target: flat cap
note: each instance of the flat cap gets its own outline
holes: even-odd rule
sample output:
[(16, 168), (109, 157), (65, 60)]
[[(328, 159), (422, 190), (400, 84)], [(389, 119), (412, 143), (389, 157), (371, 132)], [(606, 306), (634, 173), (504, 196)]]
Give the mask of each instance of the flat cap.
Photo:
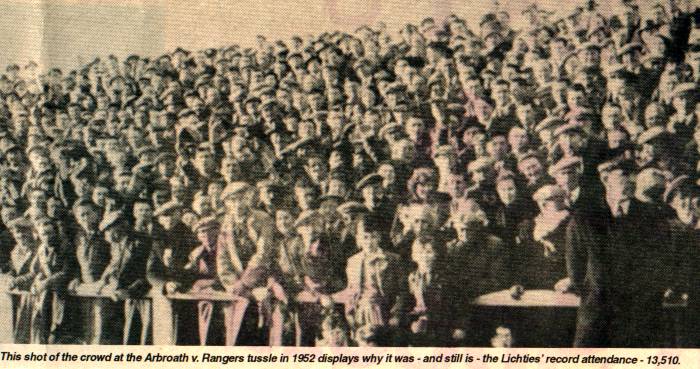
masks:
[(698, 90), (698, 88), (696, 84), (692, 82), (684, 82), (686, 83), (681, 83), (676, 86), (673, 90), (673, 95), (674, 97), (681, 96), (686, 96), (690, 95), (697, 94)]
[(549, 167), (548, 172), (549, 175), (552, 176), (557, 173), (573, 169), (581, 169), (583, 164), (582, 158), (578, 156), (571, 156), (569, 157), (565, 157), (561, 159)]
[(362, 203), (355, 201), (348, 201), (343, 203), (337, 207), (337, 211), (342, 214), (346, 214), (350, 215), (355, 214), (359, 214), (367, 212), (368, 210)]
[(667, 130), (662, 126), (655, 126), (648, 129), (641, 133), (637, 139), (637, 144), (640, 145), (651, 142), (651, 141), (666, 135), (668, 134)]
[(634, 163), (630, 160), (626, 159), (622, 157), (616, 157), (602, 163), (598, 165), (597, 170), (601, 174), (615, 170), (621, 169), (626, 173), (630, 173), (634, 168)]
[(101, 221), (99, 225), (99, 229), (102, 233), (108, 229), (117, 223), (117, 221), (122, 217), (123, 213), (120, 211), (109, 211), (103, 215), (103, 219)]
[(534, 129), (535, 132), (538, 133), (546, 129), (554, 129), (559, 126), (566, 124), (566, 123), (562, 118), (554, 116), (551, 116), (544, 119), (537, 124)]
[(626, 44), (618, 50), (618, 56), (622, 56), (629, 53), (639, 50), (643, 50), (643, 46), (641, 43), (635, 42), (631, 42)]
[(467, 169), (469, 173), (479, 172), (492, 167), (494, 163), (492, 159), (488, 157), (480, 157), (470, 162)]
[(316, 210), (306, 210), (301, 212), (301, 213), (295, 221), (294, 223), (294, 227), (297, 228), (308, 224), (314, 221), (315, 221), (319, 220), (320, 216), (319, 212)]
[(251, 185), (245, 182), (239, 181), (235, 181), (237, 182), (232, 182), (227, 185), (223, 190), (220, 197), (222, 201), (232, 196), (237, 195), (243, 194), (253, 189)]
[(194, 224), (193, 229), (195, 232), (199, 232), (206, 231), (212, 229), (218, 229), (220, 226), (218, 222), (214, 216), (208, 216), (210, 217), (205, 217), (199, 220)]
[(554, 199), (563, 199), (567, 196), (565, 192), (560, 186), (552, 184), (548, 184), (541, 187), (532, 195), (533, 201), (539, 202)]
[(370, 173), (362, 178), (356, 185), (356, 190), (361, 190), (365, 187), (371, 185), (379, 184), (383, 181), (383, 177), (380, 175), (376, 173)]
[(573, 121), (559, 126), (553, 131), (553, 136), (556, 137), (560, 136), (562, 134), (572, 132), (583, 132), (583, 124), (577, 121)]
[(168, 215), (174, 212), (183, 208), (184, 208), (184, 205), (178, 201), (174, 200), (172, 200), (163, 204), (156, 209), (154, 213), (154, 216), (159, 216)]
[(402, 125), (396, 122), (391, 122), (386, 124), (379, 130), (378, 135), (380, 137), (384, 137), (386, 134), (393, 133), (401, 132), (403, 129)]
[(685, 175), (682, 175), (677, 177), (668, 184), (663, 194), (663, 198), (664, 202), (668, 203), (672, 201), (675, 193), (683, 188), (690, 187), (692, 183), (689, 176)]

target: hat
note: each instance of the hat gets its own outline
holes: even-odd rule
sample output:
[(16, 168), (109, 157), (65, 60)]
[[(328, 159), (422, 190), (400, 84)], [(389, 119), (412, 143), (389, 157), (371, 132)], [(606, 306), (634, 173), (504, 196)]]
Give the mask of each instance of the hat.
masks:
[(401, 93), (405, 91), (407, 87), (403, 84), (399, 82), (393, 82), (388, 85), (385, 92), (387, 94), (397, 93)]
[(640, 145), (647, 143), (655, 139), (660, 137), (666, 133), (667, 133), (665, 127), (661, 126), (655, 126), (648, 129), (641, 134), (637, 139), (637, 144)]
[(273, 97), (264, 97), (261, 101), (259, 106), (258, 107), (259, 110), (261, 111), (267, 108), (267, 107), (271, 107), (277, 104), (277, 100)]
[(675, 192), (680, 190), (692, 184), (688, 175), (681, 175), (669, 183), (666, 188), (663, 194), (663, 199), (665, 203), (669, 203), (673, 198)]
[(156, 209), (154, 213), (154, 216), (158, 217), (159, 216), (168, 215), (175, 211), (182, 209), (184, 206), (183, 204), (175, 200), (172, 200), (165, 203)]
[(433, 158), (436, 158), (440, 156), (450, 156), (454, 157), (456, 155), (455, 151), (453, 147), (449, 145), (442, 145), (438, 146), (433, 154)]
[(106, 213), (105, 213), (102, 220), (99, 225), (99, 229), (102, 233), (103, 232), (110, 228), (111, 226), (115, 225), (122, 215), (122, 211), (111, 211)]
[(205, 231), (216, 228), (219, 228), (220, 225), (214, 216), (209, 216), (211, 217), (205, 217), (199, 220), (194, 224), (193, 229), (196, 232)]
[(479, 172), (491, 167), (494, 163), (492, 159), (488, 157), (481, 157), (474, 160), (468, 164), (468, 168), (467, 169), (469, 173)]
[(698, 88), (695, 83), (691, 82), (684, 82), (686, 83), (681, 83), (676, 86), (673, 90), (673, 95), (674, 97), (681, 96), (685, 96), (687, 95), (692, 96), (692, 95), (697, 93), (698, 89)]
[(630, 42), (625, 45), (619, 49), (617, 54), (621, 57), (622, 56), (628, 53), (630, 53), (636, 50), (642, 50), (644, 46), (640, 43), (636, 42)]
[(383, 181), (383, 177), (380, 175), (376, 173), (372, 173), (363, 177), (356, 185), (356, 190), (360, 191), (365, 187), (371, 185), (379, 184)]
[(534, 129), (535, 133), (538, 133), (546, 129), (553, 129), (556, 127), (566, 124), (564, 120), (562, 118), (555, 116), (551, 116), (544, 119), (537, 124)]
[(550, 185), (545, 185), (539, 188), (532, 196), (534, 201), (539, 202), (558, 198), (562, 199), (566, 197), (566, 193), (560, 186), (552, 184), (548, 184)]
[(565, 157), (561, 159), (554, 164), (550, 166), (547, 173), (551, 176), (559, 172), (577, 168), (582, 168), (583, 163), (581, 157), (577, 156), (573, 156), (569, 157)]
[(536, 150), (529, 150), (525, 152), (518, 155), (517, 155), (516, 159), (518, 160), (518, 164), (519, 164), (524, 161), (531, 158), (535, 158), (539, 160), (540, 157)]
[(309, 224), (309, 223), (318, 219), (320, 215), (318, 211), (316, 210), (304, 210), (298, 217), (294, 223), (294, 227), (296, 228)]
[(29, 219), (28, 219), (24, 217), (17, 217), (7, 223), (7, 226), (10, 230), (15, 231), (28, 231), (32, 229), (32, 224)]
[(349, 214), (347, 215), (359, 214), (367, 212), (368, 210), (362, 203), (355, 201), (347, 201), (337, 207), (337, 211), (342, 214)]
[(390, 122), (382, 127), (379, 131), (378, 134), (379, 137), (384, 137), (386, 134), (391, 133), (397, 133), (402, 131), (403, 129), (402, 125), (396, 122)]
[(250, 184), (240, 181), (232, 182), (227, 185), (223, 190), (220, 196), (222, 201), (232, 196), (242, 194), (247, 192), (253, 188)]
[(633, 161), (629, 160), (622, 157), (618, 157), (611, 159), (602, 163), (598, 165), (597, 170), (601, 174), (615, 170), (620, 169), (626, 172), (631, 172), (634, 166)]
[(156, 152), (156, 148), (150, 145), (143, 145), (136, 150), (136, 156), (139, 157), (148, 153), (154, 153)]
[(577, 51), (578, 52), (582, 52), (582, 51), (591, 49), (594, 50), (600, 50), (601, 48), (599, 44), (594, 42), (588, 41), (590, 42), (585, 42), (580, 45)]
[(573, 121), (560, 126), (558, 126), (554, 131), (552, 136), (557, 137), (562, 134), (574, 131), (583, 132), (583, 125), (581, 122)]

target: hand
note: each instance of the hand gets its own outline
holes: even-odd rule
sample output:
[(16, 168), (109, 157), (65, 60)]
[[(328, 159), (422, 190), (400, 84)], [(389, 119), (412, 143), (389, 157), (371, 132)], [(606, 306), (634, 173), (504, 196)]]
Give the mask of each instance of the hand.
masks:
[(248, 289), (241, 281), (237, 281), (228, 289), (231, 294), (238, 296), (243, 296)]
[(37, 295), (41, 293), (45, 290), (47, 289), (47, 283), (44, 281), (38, 281), (31, 286), (30, 293), (33, 295)]
[(388, 324), (389, 326), (394, 328), (398, 327), (400, 322), (398, 318), (397, 317), (393, 317), (389, 319)]
[(115, 290), (111, 297), (111, 300), (115, 301), (115, 302), (126, 299), (128, 296), (128, 294), (126, 290), (122, 289), (118, 289), (116, 290)]
[(334, 307), (334, 303), (332, 298), (328, 295), (323, 294), (319, 296), (319, 302), (322, 307), (327, 308), (329, 309)]
[(69, 282), (68, 286), (68, 290), (73, 291), (75, 291), (79, 285), (80, 284), (80, 280), (77, 278), (75, 279), (74, 279), (70, 282)]
[(571, 279), (567, 277), (560, 280), (554, 285), (554, 290), (561, 293), (566, 293), (571, 291), (572, 289), (572, 284)]
[(423, 318), (420, 318), (412, 323), (411, 326), (411, 332), (415, 334), (427, 332), (427, 319)]
[(461, 341), (465, 339), (466, 337), (466, 333), (464, 329), (454, 329), (452, 333), (452, 339), (455, 341)]
[(165, 249), (163, 252), (163, 263), (165, 267), (170, 268), (172, 265), (173, 257), (172, 253), (172, 249)]
[(168, 282), (166, 282), (165, 287), (166, 294), (172, 294), (176, 293), (179, 287), (180, 287), (178, 283), (170, 281)]
[(520, 300), (525, 291), (523, 286), (521, 285), (515, 285), (510, 288), (510, 294), (512, 298), (516, 300)]

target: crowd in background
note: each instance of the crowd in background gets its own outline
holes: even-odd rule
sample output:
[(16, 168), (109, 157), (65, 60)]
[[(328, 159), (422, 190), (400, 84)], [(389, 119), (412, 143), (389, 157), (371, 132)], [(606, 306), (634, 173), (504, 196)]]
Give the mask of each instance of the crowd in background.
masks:
[[(622, 1), (616, 14), (601, 15), (592, 1), (560, 20), (532, 5), (523, 14), (529, 27), (513, 30), (508, 12), (486, 13), (479, 24), (468, 24), (457, 15), (407, 25), (395, 36), (383, 25), (359, 27), (354, 33), (330, 32), (282, 42), (258, 36), (255, 48), (227, 47), (193, 52), (179, 48), (162, 56), (96, 59), (76, 70), (39, 70), (35, 63), (8, 66), (0, 79), (0, 265), (9, 289), (23, 291), (13, 319), (16, 343), (149, 343), (153, 296), (218, 293), (246, 298), (251, 304), (202, 302), (177, 305), (178, 343), (227, 344), (341, 345), (508, 346), (526, 342), (529, 331), (503, 314), (478, 315), (472, 301), (481, 295), (506, 289), (514, 300), (529, 290), (549, 290), (581, 296), (573, 346), (654, 347), (665, 345), (662, 304), (679, 303), (689, 312), (679, 323), (682, 332), (671, 345), (698, 347), (700, 194), (698, 190), (699, 144), (700, 21), (697, 9), (676, 1), (656, 4), (650, 18), (642, 19), (635, 1)], [(79, 291), (113, 297), (80, 304), (70, 297)]]

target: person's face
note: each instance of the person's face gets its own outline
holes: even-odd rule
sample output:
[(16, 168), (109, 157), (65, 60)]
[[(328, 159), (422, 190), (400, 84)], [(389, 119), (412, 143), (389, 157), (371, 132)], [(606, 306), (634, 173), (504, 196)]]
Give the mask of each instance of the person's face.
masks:
[(655, 126), (659, 126), (664, 124), (665, 118), (663, 113), (659, 107), (655, 105), (650, 105), (645, 112), (645, 124), (648, 129)]
[(264, 186), (259, 189), (259, 194), (260, 200), (264, 205), (268, 205), (268, 206), (272, 204), (274, 200), (274, 191), (268, 186)]
[(656, 149), (654, 145), (647, 143), (643, 143), (637, 153), (637, 159), (640, 164), (645, 164), (650, 163), (654, 161), (656, 157)]
[(106, 204), (106, 199), (108, 195), (109, 190), (105, 187), (98, 186), (93, 189), (93, 194), (92, 199), (95, 204), (99, 206), (104, 207)]
[(307, 163), (306, 169), (309, 176), (313, 181), (318, 181), (322, 180), (325, 174), (325, 167), (322, 163), (320, 158), (315, 157), (310, 159)]
[(158, 171), (161, 177), (164, 178), (168, 178), (172, 177), (175, 172), (176, 166), (175, 167), (175, 162), (171, 160), (163, 160), (158, 163)]
[(580, 133), (574, 132), (567, 133), (563, 133), (559, 135), (558, 139), (558, 143), (561, 149), (565, 152), (570, 153), (574, 153), (581, 149), (583, 145), (583, 139)]
[(529, 158), (522, 161), (519, 166), (520, 171), (525, 177), (529, 183), (534, 183), (541, 178), (544, 174), (544, 169), (537, 158)]
[(381, 176), (382, 176), (383, 180), (384, 187), (386, 187), (391, 184), (396, 180), (396, 174), (394, 169), (393, 166), (384, 164), (386, 165), (381, 165), (378, 169), (377, 173)]
[(198, 150), (195, 156), (194, 165), (200, 173), (205, 174), (211, 174), (215, 169), (215, 164), (213, 155), (210, 151), (206, 150)]
[(433, 192), (435, 189), (434, 184), (430, 181), (425, 181), (427, 182), (418, 183), (416, 186), (416, 194), (418, 198), (425, 200), (428, 198), (429, 194)]
[(362, 190), (362, 196), (364, 200), (365, 205), (372, 211), (378, 204), (382, 197), (383, 193), (380, 187), (376, 185), (366, 185)]
[(622, 120), (622, 116), (621, 112), (619, 108), (608, 108), (603, 110), (602, 121), (604, 126), (607, 130), (611, 130), (621, 124)]
[(359, 222), (357, 226), (356, 238), (358, 247), (362, 250), (369, 253), (377, 251), (379, 249), (380, 241), (380, 235), (376, 232), (371, 232), (366, 229), (364, 222)]
[(570, 108), (574, 108), (581, 107), (585, 105), (585, 97), (582, 91), (574, 90), (569, 90), (567, 94), (567, 102)]
[(153, 210), (150, 204), (140, 203), (135, 203), (133, 210), (133, 214), (135, 219), (137, 223), (143, 223), (150, 222), (153, 217)]
[(75, 213), (76, 221), (81, 227), (84, 230), (92, 230), (96, 229), (99, 221), (96, 211), (92, 207), (86, 206), (81, 206), (77, 208)]
[(297, 233), (300, 235), (305, 244), (309, 244), (313, 242), (318, 236), (318, 234), (320, 227), (319, 223), (312, 221), (306, 224), (301, 225), (296, 228)]
[(199, 230), (197, 233), (197, 238), (201, 244), (206, 245), (212, 245), (216, 244), (218, 236), (218, 229), (215, 227), (207, 229)]
[(490, 140), (487, 144), (486, 148), (488, 155), (495, 159), (500, 160), (507, 154), (509, 150), (507, 141), (504, 136), (496, 136)]
[(327, 120), (326, 120), (328, 125), (331, 129), (331, 131), (335, 133), (339, 133), (342, 128), (344, 124), (344, 118), (342, 112), (338, 111), (332, 111), (328, 113)]
[(127, 175), (120, 175), (115, 178), (115, 190), (123, 194), (128, 192), (130, 186), (131, 180), (131, 176)]
[(43, 223), (37, 227), (37, 236), (40, 242), (44, 244), (49, 244), (49, 240), (50, 241), (55, 238), (56, 232), (54, 226), (49, 223)]
[(514, 129), (509, 132), (508, 140), (508, 144), (512, 147), (514, 151), (519, 151), (528, 145), (528, 137), (525, 131), (518, 129)]
[(598, 50), (592, 49), (586, 49), (583, 53), (583, 58), (582, 56), (584, 66), (596, 66), (600, 64), (600, 53)]
[(432, 270), (435, 263), (436, 258), (436, 254), (434, 248), (430, 244), (420, 249), (414, 248), (412, 255), (412, 259), (417, 265), (419, 270), (428, 271)]
[(611, 171), (605, 175), (604, 180), (604, 184), (606, 191), (606, 195), (613, 198), (625, 198), (630, 197), (634, 190), (634, 184), (631, 180), (630, 176), (626, 174), (620, 169)]
[(535, 124), (535, 116), (533, 106), (530, 104), (518, 104), (516, 107), (516, 114), (520, 122), (527, 127)]
[(281, 210), (276, 212), (275, 217), (275, 221), (277, 229), (281, 233), (286, 235), (291, 234), (294, 232), (294, 219), (292, 215), (289, 211), (285, 210)]
[(416, 142), (417, 141), (419, 136), (423, 129), (423, 121), (417, 118), (411, 118), (407, 123), (406, 130), (407, 134), (411, 140), (412, 141)]
[(567, 189), (574, 189), (578, 187), (579, 181), (580, 176), (577, 170), (571, 169), (561, 170), (554, 174), (554, 178), (556, 183), (561, 187)]
[(498, 182), (496, 187), (499, 198), (504, 205), (509, 205), (513, 203), (516, 199), (517, 194), (517, 190), (514, 180), (503, 180)]
[(224, 200), (224, 204), (227, 213), (231, 215), (235, 218), (240, 219), (244, 218), (247, 213), (248, 205), (245, 196), (240, 194), (236, 195), (230, 196)]
[(492, 97), (495, 103), (500, 106), (506, 105), (510, 100), (510, 92), (509, 87), (505, 84), (497, 84), (493, 86)]
[(312, 188), (304, 187), (295, 187), (295, 196), (298, 206), (303, 210), (307, 210), (312, 208), (315, 199), (314, 192)]
[(32, 191), (29, 196), (29, 200), (31, 207), (43, 209), (45, 208), (47, 200), (47, 196), (45, 192), (43, 191), (35, 190), (37, 191)]

